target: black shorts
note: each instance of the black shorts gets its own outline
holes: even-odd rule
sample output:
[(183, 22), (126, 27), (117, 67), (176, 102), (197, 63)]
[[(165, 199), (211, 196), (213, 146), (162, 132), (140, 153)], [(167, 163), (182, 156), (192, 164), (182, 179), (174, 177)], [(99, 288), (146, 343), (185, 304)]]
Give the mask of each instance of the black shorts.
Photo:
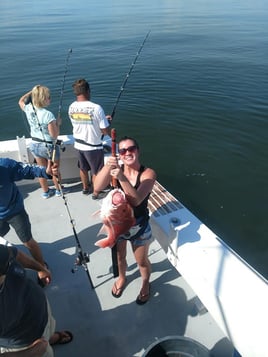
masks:
[(11, 217), (4, 219), (0, 219), (0, 236), (4, 236), (9, 232), (10, 228), (10, 226), (13, 227), (21, 242), (25, 243), (32, 239), (31, 225), (29, 219), (29, 217), (24, 208), (19, 212), (19, 213)]
[(84, 151), (79, 150), (78, 153), (78, 166), (81, 170), (85, 171), (89, 171), (90, 170), (92, 175), (96, 175), (102, 168), (104, 165), (104, 152), (101, 148), (96, 150)]

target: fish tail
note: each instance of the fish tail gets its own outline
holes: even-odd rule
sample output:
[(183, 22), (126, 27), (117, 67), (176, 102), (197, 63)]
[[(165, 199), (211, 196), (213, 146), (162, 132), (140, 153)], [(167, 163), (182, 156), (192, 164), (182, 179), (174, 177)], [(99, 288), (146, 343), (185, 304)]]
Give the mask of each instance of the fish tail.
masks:
[(112, 241), (107, 238), (102, 238), (104, 239), (101, 239), (96, 242), (95, 241), (95, 246), (97, 246), (103, 248), (110, 247), (111, 249), (114, 245), (115, 244), (110, 242)]

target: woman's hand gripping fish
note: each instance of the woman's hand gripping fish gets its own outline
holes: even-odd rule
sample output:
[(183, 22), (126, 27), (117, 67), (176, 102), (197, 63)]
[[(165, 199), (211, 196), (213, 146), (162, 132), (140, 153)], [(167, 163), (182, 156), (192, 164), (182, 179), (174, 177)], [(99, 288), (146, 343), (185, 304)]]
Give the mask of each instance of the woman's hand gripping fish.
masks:
[(99, 240), (94, 244), (102, 248), (108, 247), (112, 248), (116, 243), (117, 239), (122, 235), (128, 232), (131, 227), (135, 225), (135, 221), (134, 213), (133, 209), (127, 201), (125, 194), (121, 189), (113, 189), (103, 200), (100, 212), (101, 220), (102, 218), (103, 225), (98, 234), (105, 233), (107, 234), (107, 237)]

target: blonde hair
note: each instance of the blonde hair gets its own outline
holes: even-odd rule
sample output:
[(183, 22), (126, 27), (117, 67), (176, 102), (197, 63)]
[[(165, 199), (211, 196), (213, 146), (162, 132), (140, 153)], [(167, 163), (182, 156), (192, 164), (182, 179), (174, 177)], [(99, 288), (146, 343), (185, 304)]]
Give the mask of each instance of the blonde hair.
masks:
[(48, 101), (50, 98), (50, 92), (48, 88), (44, 86), (40, 85), (35, 85), (37, 86), (34, 86), (31, 93), (33, 105), (38, 108), (40, 108), (48, 106), (49, 102)]

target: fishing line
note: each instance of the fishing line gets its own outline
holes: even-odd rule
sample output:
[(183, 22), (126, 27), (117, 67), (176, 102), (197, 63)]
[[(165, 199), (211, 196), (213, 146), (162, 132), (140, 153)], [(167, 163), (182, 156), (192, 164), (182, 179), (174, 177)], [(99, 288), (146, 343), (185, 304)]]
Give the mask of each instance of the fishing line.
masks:
[(66, 77), (68, 71), (69, 59), (72, 52), (72, 49), (69, 49), (68, 52), (66, 59), (65, 65), (65, 69), (62, 82), (62, 86), (61, 88), (59, 104), (58, 109), (58, 118), (60, 118), (61, 114), (62, 105), (64, 90), (65, 85)]
[(149, 30), (142, 43), (138, 51), (134, 60), (131, 65), (129, 70), (122, 84), (116, 100), (112, 111), (111, 117), (113, 118), (115, 114), (117, 106), (119, 102), (121, 96), (123, 92), (129, 77), (141, 52), (147, 39), (148, 38), (151, 31)]

